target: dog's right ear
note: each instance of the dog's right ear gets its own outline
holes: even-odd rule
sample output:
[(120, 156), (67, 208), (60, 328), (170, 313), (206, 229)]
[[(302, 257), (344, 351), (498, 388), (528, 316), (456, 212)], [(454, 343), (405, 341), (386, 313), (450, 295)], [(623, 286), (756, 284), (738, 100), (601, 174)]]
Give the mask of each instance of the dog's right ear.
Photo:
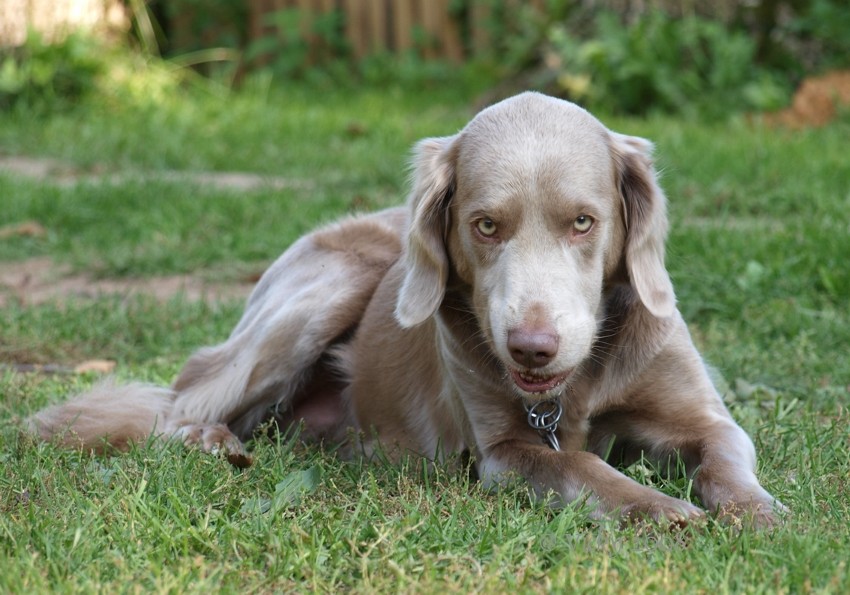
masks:
[(409, 328), (418, 325), (435, 313), (443, 299), (448, 275), (448, 258), (445, 246), (449, 222), (449, 205), (455, 188), (456, 136), (426, 139), (419, 142), (414, 150), (412, 190), (408, 200), (410, 217), (406, 251), (403, 257), (406, 265), (406, 273), (397, 298), (395, 317), (402, 327)]

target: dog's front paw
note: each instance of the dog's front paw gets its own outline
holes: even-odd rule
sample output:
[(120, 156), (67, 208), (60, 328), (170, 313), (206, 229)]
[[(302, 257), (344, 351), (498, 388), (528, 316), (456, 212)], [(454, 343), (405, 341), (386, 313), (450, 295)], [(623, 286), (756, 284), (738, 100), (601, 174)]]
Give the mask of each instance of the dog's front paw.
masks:
[(197, 423), (181, 423), (172, 433), (173, 437), (182, 440), (185, 445), (189, 446), (198, 445), (205, 451), (214, 454), (223, 452), (230, 463), (239, 468), (244, 468), (252, 465), (252, 458), (248, 454), (239, 438), (234, 435), (225, 424)]
[(778, 525), (789, 512), (788, 508), (783, 504), (770, 496), (764, 497), (760, 495), (749, 498), (726, 502), (717, 508), (717, 517), (720, 522), (739, 527), (747, 526), (759, 529), (769, 529)]
[(705, 512), (697, 506), (681, 500), (660, 494), (654, 494), (623, 507), (620, 511), (623, 519), (630, 522), (647, 520), (674, 528), (682, 528), (692, 523), (704, 520), (706, 516)]

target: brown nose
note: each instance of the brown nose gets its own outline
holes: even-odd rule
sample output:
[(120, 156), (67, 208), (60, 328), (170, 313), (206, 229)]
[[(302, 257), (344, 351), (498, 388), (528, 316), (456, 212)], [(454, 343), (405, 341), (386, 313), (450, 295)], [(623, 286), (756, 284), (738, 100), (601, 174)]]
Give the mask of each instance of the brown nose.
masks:
[(556, 333), (546, 330), (515, 329), (508, 332), (507, 346), (512, 358), (519, 364), (528, 368), (537, 368), (545, 366), (553, 360), (557, 354), (560, 339)]

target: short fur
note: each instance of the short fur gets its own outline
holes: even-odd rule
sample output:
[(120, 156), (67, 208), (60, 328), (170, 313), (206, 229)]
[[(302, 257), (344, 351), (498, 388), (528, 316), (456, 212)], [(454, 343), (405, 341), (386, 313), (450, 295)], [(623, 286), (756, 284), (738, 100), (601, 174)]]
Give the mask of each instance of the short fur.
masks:
[[(672, 286), (664, 265), (667, 202), (656, 180), (649, 141), (611, 132), (587, 112), (570, 103), (527, 92), (483, 110), (456, 136), (423, 140), (416, 148), (409, 207), (348, 219), (305, 236), (284, 253), (259, 282), (237, 327), (224, 343), (195, 352), (170, 389), (142, 385), (104, 386), (30, 417), (28, 426), (43, 438), (97, 450), (108, 444), (120, 448), (153, 435), (176, 436), (209, 450), (225, 448), (237, 464), (249, 464), (241, 443), (273, 412), (282, 427), (302, 422), (304, 438), (342, 443), (346, 451), (372, 452), (377, 442), (388, 452), (412, 452), (435, 460), (450, 452), (471, 451), (483, 482), (495, 486), (518, 474), (540, 495), (555, 494), (561, 503), (585, 499), (595, 516), (639, 516), (681, 524), (704, 515), (698, 507), (635, 482), (606, 462), (627, 463), (643, 455), (661, 461), (680, 455), (703, 506), (724, 515), (750, 515), (756, 524), (771, 525), (782, 507), (756, 480), (754, 445), (727, 412), (677, 310)], [(524, 405), (547, 399), (560, 399), (565, 413), (557, 432), (563, 450), (551, 450), (527, 424)]]

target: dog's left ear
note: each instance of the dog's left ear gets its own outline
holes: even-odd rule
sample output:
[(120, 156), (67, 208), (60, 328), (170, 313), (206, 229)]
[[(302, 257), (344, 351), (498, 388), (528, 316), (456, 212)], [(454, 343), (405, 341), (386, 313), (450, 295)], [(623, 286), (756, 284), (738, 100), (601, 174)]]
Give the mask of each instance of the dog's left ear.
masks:
[(443, 299), (448, 275), (448, 258), (445, 245), (448, 229), (448, 209), (455, 185), (456, 137), (424, 139), (418, 143), (414, 152), (412, 190), (408, 200), (410, 212), (410, 226), (408, 231), (406, 252), (403, 257), (406, 264), (406, 273), (397, 298), (395, 317), (402, 327), (407, 328), (418, 325), (435, 313)]
[(625, 261), (631, 282), (644, 306), (656, 317), (663, 318), (671, 316), (675, 310), (675, 297), (673, 287), (664, 263), (666, 236), (667, 232), (666, 197), (657, 182), (652, 160), (653, 144), (644, 139), (611, 132), (612, 150), (615, 163), (617, 179), (622, 202), (626, 229), (625, 250)]

